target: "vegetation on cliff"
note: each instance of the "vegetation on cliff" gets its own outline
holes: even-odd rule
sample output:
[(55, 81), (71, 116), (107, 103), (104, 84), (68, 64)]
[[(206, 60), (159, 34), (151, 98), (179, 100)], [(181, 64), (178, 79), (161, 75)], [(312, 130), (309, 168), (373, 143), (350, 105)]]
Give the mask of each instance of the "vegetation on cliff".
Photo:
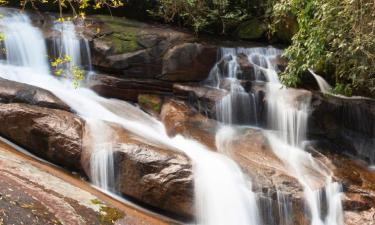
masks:
[(328, 80), (335, 84), (335, 92), (347, 95), (357, 94), (375, 97), (375, 6), (375, 2), (371, 0), (280, 0), (274, 7), (274, 14), (276, 23), (281, 20), (287, 15), (291, 13), (295, 15), (298, 21), (299, 27), (298, 31), (292, 39), (292, 43), (286, 50), (285, 54), (289, 60), (286, 70), (282, 75), (282, 79), (287, 86), (297, 86), (303, 73), (309, 68), (319, 72)]

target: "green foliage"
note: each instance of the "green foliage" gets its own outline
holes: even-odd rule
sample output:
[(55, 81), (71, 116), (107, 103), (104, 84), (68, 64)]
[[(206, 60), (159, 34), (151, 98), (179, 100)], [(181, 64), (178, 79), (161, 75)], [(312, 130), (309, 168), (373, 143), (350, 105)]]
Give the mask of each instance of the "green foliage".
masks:
[(285, 16), (291, 13), (297, 17), (299, 27), (298, 31), (293, 37), (291, 46), (287, 48), (285, 54), (289, 60), (289, 64), (281, 78), (284, 83), (289, 86), (296, 86), (300, 80), (300, 76), (309, 68), (324, 74), (326, 79), (336, 82), (335, 92), (349, 95), (354, 94), (358, 94), (375, 96), (375, 2), (371, 0), (280, 0), (274, 7), (274, 16), (276, 24), (283, 20)]
[(160, 0), (157, 9), (152, 12), (153, 15), (162, 18), (167, 22), (176, 22), (183, 26), (189, 27), (193, 28), (196, 33), (210, 26), (219, 26), (221, 30), (221, 33), (225, 33), (228, 27), (232, 26), (248, 18), (249, 18), (247, 3), (249, 1), (241, 0), (167, 0)]
[(72, 60), (70, 56), (66, 55), (62, 56), (64, 57), (59, 57), (53, 60), (51, 63), (52, 68), (54, 71), (55, 76), (62, 77), (72, 80), (73, 83), (72, 83), (75, 88), (79, 87), (79, 82), (83, 80), (85, 76), (85, 72), (78, 66), (72, 64)]

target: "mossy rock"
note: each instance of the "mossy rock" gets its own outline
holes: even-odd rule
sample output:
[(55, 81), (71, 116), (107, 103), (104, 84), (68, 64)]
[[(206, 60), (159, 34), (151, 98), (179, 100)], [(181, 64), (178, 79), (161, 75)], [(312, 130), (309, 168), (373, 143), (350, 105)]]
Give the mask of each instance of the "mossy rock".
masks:
[(116, 54), (120, 54), (129, 52), (133, 52), (142, 49), (137, 40), (139, 35), (142, 30), (143, 24), (141, 23), (124, 18), (113, 17), (100, 15), (95, 17), (101, 20), (105, 25), (105, 32), (109, 34), (104, 36), (104, 40), (110, 43), (112, 48), (112, 53)]
[(138, 96), (138, 103), (141, 107), (144, 110), (154, 114), (159, 114), (161, 110), (162, 104), (162, 100), (159, 95), (141, 94), (139, 95)]
[(243, 23), (237, 28), (237, 32), (236, 33), (238, 38), (246, 40), (258, 40), (264, 38), (265, 38), (266, 28), (265, 24), (260, 21), (257, 19), (252, 19)]

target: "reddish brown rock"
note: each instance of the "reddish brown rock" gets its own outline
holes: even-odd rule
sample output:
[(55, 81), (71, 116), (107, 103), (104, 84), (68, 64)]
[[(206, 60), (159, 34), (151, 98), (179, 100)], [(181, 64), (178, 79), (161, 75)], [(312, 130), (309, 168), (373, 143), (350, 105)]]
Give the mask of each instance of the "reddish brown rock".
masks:
[(24, 147), (36, 155), (59, 165), (75, 170), (80, 169), (80, 160), (82, 145), (83, 121), (73, 114), (62, 110), (44, 108), (30, 105), (14, 103), (15, 104), (0, 104), (0, 135), (7, 138)]

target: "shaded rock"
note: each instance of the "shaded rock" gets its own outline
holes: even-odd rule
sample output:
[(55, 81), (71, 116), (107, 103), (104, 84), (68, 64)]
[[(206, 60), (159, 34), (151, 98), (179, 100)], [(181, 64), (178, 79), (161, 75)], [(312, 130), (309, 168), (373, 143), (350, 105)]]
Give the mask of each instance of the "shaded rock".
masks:
[(266, 29), (267, 29), (265, 24), (258, 20), (258, 19), (255, 18), (244, 22), (240, 25), (239, 25), (237, 29), (236, 36), (241, 39), (248, 40), (255, 40), (264, 39), (265, 37)]
[(120, 77), (127, 78), (154, 78), (162, 73), (162, 60), (163, 56), (168, 49), (178, 43), (195, 39), (191, 35), (173, 30), (160, 26), (149, 25), (124, 18), (120, 18), (105, 16), (94, 16), (87, 19), (92, 23), (83, 33), (91, 40), (92, 52), (92, 61), (95, 68), (107, 73), (113, 73)]
[(162, 80), (175, 81), (202, 81), (207, 79), (209, 73), (212, 67), (215, 65), (217, 53), (217, 48), (205, 46), (201, 44), (195, 43), (186, 43), (175, 46), (167, 51), (167, 53), (163, 56), (162, 69), (162, 74), (158, 78)]
[(69, 111), (71, 110), (69, 106), (62, 101), (49, 91), (30, 85), (16, 82), (0, 78), (0, 102), (5, 103), (26, 103), (31, 105), (35, 105), (55, 109), (59, 109)]
[(314, 93), (312, 99), (312, 104), (311, 115), (309, 118), (309, 135), (315, 139), (322, 139), (327, 140), (335, 144), (340, 152), (349, 154), (365, 160), (369, 162), (375, 162), (375, 153), (373, 149), (375, 145), (375, 101), (370, 99), (355, 97), (350, 98), (346, 97), (329, 95), (331, 94)]
[(172, 91), (172, 84), (167, 82), (160, 81), (151, 79), (122, 79), (111, 76), (103, 75), (95, 75), (89, 82), (89, 87), (97, 93), (102, 96), (110, 98), (116, 98), (129, 101), (138, 102), (138, 94), (146, 94), (159, 95), (163, 96), (166, 95), (170, 95)]
[(0, 135), (5, 137), (24, 147), (36, 155), (63, 167), (67, 167), (73, 170), (80, 170), (80, 159), (82, 147), (82, 143), (83, 121), (73, 114), (65, 111), (15, 103), (16, 104), (0, 104)]

